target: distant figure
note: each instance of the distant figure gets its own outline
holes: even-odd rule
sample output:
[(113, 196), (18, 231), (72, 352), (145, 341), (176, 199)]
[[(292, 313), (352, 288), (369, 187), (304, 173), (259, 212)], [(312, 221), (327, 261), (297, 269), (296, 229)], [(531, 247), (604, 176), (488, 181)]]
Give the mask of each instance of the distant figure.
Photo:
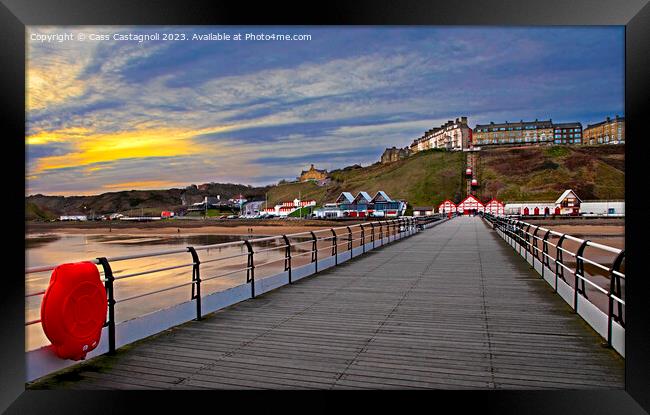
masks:
[(177, 228), (177, 233), (180, 233), (180, 228)]

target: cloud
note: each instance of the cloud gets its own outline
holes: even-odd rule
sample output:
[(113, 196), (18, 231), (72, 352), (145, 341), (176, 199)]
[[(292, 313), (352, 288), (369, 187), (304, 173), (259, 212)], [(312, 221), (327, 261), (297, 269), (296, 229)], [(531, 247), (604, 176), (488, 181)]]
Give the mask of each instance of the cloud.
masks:
[[(75, 27), (72, 32), (96, 33), (174, 31), (284, 32), (312, 34), (312, 42), (98, 42), (28, 43), (26, 137), (28, 164), (28, 188), (42, 193), (106, 191), (130, 183), (134, 185), (227, 181), (260, 184), (294, 176), (312, 161), (327, 169), (376, 161), (384, 147), (405, 146), (428, 129), (460, 116), (468, 116), (471, 124), (519, 119), (551, 118), (555, 120), (591, 122), (623, 111), (623, 31), (619, 28), (302, 28)], [(34, 26), (27, 32), (58, 33), (72, 29)]]

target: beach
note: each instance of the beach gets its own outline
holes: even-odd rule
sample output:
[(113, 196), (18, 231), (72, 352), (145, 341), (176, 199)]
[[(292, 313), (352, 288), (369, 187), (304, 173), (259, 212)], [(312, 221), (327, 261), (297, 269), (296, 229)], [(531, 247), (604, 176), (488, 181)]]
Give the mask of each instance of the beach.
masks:
[(289, 234), (312, 231), (318, 229), (353, 225), (361, 222), (357, 221), (298, 220), (165, 220), (146, 222), (105, 221), (71, 222), (35, 222), (27, 223), (26, 230), (26, 236), (48, 234), (93, 235), (105, 235), (109, 234), (122, 235), (178, 235), (189, 234), (193, 235), (206, 234), (231, 235), (276, 235)]

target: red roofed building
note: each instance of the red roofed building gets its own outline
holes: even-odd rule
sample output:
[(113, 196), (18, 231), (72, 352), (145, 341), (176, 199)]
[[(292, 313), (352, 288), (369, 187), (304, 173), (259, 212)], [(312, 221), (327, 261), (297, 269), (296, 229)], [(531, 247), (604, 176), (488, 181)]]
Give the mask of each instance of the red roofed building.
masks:
[(505, 205), (501, 202), (495, 199), (491, 199), (485, 206), (485, 213), (489, 213), (496, 216), (504, 216), (505, 214)]
[(457, 207), (454, 203), (449, 200), (446, 200), (440, 204), (438, 209), (439, 213), (447, 214), (448, 213), (454, 213), (457, 211)]
[(474, 195), (470, 195), (460, 203), (457, 207), (457, 212), (461, 214), (474, 214), (478, 212), (484, 212), (485, 207)]

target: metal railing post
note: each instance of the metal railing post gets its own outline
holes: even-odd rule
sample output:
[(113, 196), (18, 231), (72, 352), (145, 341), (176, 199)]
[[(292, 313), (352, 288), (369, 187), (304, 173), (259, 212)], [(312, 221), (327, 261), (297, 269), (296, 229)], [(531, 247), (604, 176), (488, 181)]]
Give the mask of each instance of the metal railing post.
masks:
[(201, 298), (201, 290), (200, 267), (200, 260), (196, 251), (194, 247), (191, 246), (187, 248), (191, 255), (193, 259), (192, 278), (193, 283), (192, 286), (192, 292), (191, 299), (196, 301), (196, 320), (199, 321), (202, 319)]
[(557, 292), (558, 281), (558, 277), (562, 279), (562, 280), (566, 282), (566, 280), (564, 277), (563, 256), (563, 252), (561, 248), (562, 244), (566, 237), (566, 235), (562, 234), (557, 243), (556, 248), (556, 253), (555, 266), (556, 270), (555, 275), (555, 291)]
[[(586, 278), (584, 274), (584, 261), (582, 258), (585, 249), (589, 241), (585, 240), (581, 244), (576, 252), (576, 268), (574, 272), (574, 312), (577, 313), (578, 311), (578, 294), (581, 293), (586, 298), (588, 298), (586, 292), (585, 284), (584, 279), (579, 278), (578, 275), (580, 274), (582, 278)], [(582, 285), (582, 289), (579, 288), (579, 285)]]
[[(538, 259), (539, 261), (539, 253), (537, 240), (537, 233), (539, 230), (539, 226), (536, 226), (536, 228), (532, 236), (533, 240), (533, 257)], [(534, 259), (533, 261), (533, 268), (534, 266)]]
[(255, 298), (255, 290), (254, 257), (253, 258), (254, 253), (252, 245), (249, 240), (245, 240), (244, 243), (246, 245), (248, 252), (247, 259), (248, 257), (247, 266), (247, 283), (251, 283), (251, 298)]
[(608, 346), (612, 348), (612, 339), (613, 321), (615, 320), (624, 326), (623, 315), (623, 311), (621, 302), (617, 301), (618, 305), (618, 315), (614, 317), (614, 307), (612, 295), (615, 295), (619, 298), (621, 298), (620, 276), (616, 274), (619, 270), (625, 255), (625, 251), (623, 250), (618, 255), (614, 261), (610, 270), (610, 288), (608, 296), (608, 333), (607, 338)]
[(105, 281), (105, 286), (107, 294), (108, 318), (107, 324), (108, 330), (108, 335), (109, 349), (108, 354), (114, 354), (116, 349), (115, 340), (115, 306), (116, 302), (114, 298), (114, 276), (111, 267), (106, 257), (96, 258), (103, 269)]
[(382, 222), (380, 221), (378, 221), (379, 225), (379, 237), (382, 247), (383, 245), (383, 229)]
[(550, 264), (548, 254), (548, 238), (551, 234), (551, 230), (547, 230), (543, 238), (542, 247), (542, 278), (544, 278), (546, 265), (550, 268)]
[(522, 233), (523, 231), (525, 235), (525, 258), (527, 262), (527, 258), (529, 251), (532, 255), (532, 246), (530, 242), (530, 233), (529, 231), (531, 226), (532, 225), (528, 224), (526, 230), (524, 231), (522, 227)]
[(317, 242), (317, 238), (314, 232), (310, 230), (310, 234), (312, 235), (313, 240), (312, 249), (312, 253), (311, 258), (313, 263), (315, 263), (315, 273), (318, 272), (318, 255)]
[(292, 276), (291, 253), (291, 247), (289, 239), (286, 235), (283, 234), (282, 236), (284, 240), (286, 246), (285, 249), (285, 263), (284, 270), (289, 272), (288, 273), (288, 283), (292, 285)]
[(352, 259), (353, 255), (352, 249), (353, 247), (352, 231), (350, 227), (350, 226), (347, 226), (348, 234), (348, 243), (347, 245), (350, 252), (350, 256)]
[(335, 260), (335, 265), (338, 265), (338, 261), (337, 259), (338, 255), (337, 236), (335, 231), (331, 228), (330, 230), (333, 236), (332, 245), (332, 255), (334, 256)]
[(371, 239), (373, 250), (375, 247), (375, 237), (374, 226), (374, 222), (372, 222), (370, 223), (371, 229)]
[(364, 224), (360, 224), (361, 234), (360, 239), (361, 237), (362, 253), (365, 253), (365, 231)]

